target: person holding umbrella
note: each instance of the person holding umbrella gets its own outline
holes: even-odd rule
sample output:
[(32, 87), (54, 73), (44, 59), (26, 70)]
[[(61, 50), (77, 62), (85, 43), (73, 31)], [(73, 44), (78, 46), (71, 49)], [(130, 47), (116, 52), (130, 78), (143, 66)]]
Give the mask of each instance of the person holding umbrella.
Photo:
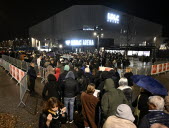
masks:
[(169, 114), (163, 112), (164, 108), (164, 99), (162, 97), (158, 96), (150, 96), (148, 100), (149, 112), (147, 115), (145, 115), (141, 121), (141, 124), (140, 122), (139, 128), (150, 128), (150, 126), (156, 123), (159, 123), (164, 125), (168, 127), (169, 127)]
[(137, 99), (136, 97), (136, 101), (134, 101), (132, 105), (134, 106), (132, 107), (136, 107), (138, 102), (138, 108), (140, 111), (139, 120), (141, 120), (147, 113), (148, 115), (148, 107), (149, 109), (147, 102), (148, 102), (148, 98), (153, 95), (155, 95), (166, 96), (167, 94), (167, 90), (160, 82), (149, 76), (141, 75), (133, 75), (131, 78), (135, 84), (141, 87), (141, 91), (140, 96), (139, 95)]

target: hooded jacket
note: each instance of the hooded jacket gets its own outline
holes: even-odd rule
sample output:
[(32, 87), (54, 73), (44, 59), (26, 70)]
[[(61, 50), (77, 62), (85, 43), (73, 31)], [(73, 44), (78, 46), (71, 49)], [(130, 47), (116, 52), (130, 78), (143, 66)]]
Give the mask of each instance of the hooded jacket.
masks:
[(65, 78), (65, 82), (64, 80), (63, 85), (64, 97), (71, 98), (76, 96), (79, 91), (78, 87), (78, 83), (75, 79), (74, 73), (71, 71), (69, 71), (66, 76)]
[(121, 90), (117, 90), (115, 87), (113, 80), (109, 78), (110, 79), (106, 79), (104, 85), (105, 94), (103, 96), (101, 101), (101, 105), (103, 117), (103, 120), (107, 119), (110, 116), (115, 115), (116, 110), (119, 105), (122, 104), (128, 104), (128, 102), (125, 96)]
[(59, 80), (60, 72), (61, 71), (60, 68), (56, 68), (55, 70), (56, 74), (55, 73), (56, 81), (58, 81)]

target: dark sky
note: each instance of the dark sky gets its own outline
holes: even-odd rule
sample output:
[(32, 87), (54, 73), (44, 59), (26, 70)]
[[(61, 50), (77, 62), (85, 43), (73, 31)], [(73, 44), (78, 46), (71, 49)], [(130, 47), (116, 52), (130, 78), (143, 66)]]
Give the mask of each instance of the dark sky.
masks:
[(33, 25), (41, 21), (46, 19), (51, 16), (73, 5), (88, 4), (98, 4), (105, 5), (114, 9), (134, 15), (138, 17), (146, 19), (160, 24), (164, 25), (164, 30), (163, 34), (166, 36), (169, 36), (169, 21), (168, 16), (169, 8), (167, 7), (167, 3), (161, 3), (160, 1), (154, 0), (100, 0), (53, 0), (55, 1), (50, 0), (40, 1), (36, 0), (32, 1), (20, 0), (12, 0), (14, 1), (8, 0), (0, 0), (0, 41), (9, 39), (13, 39), (16, 37), (28, 37), (28, 28)]

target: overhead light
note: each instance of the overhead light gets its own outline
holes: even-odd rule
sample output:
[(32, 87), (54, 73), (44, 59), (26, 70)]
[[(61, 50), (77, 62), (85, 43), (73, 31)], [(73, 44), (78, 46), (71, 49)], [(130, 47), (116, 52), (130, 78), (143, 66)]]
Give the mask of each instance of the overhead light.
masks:
[(92, 34), (95, 36), (98, 34), (95, 32)]

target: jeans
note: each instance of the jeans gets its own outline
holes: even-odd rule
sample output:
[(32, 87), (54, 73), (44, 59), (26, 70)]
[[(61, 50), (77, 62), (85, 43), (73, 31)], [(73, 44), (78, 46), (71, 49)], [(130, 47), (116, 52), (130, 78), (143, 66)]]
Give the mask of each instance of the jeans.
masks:
[[(69, 98), (64, 97), (64, 106), (65, 104), (67, 115), (69, 113), (69, 116), (70, 118), (68, 119), (73, 120), (74, 107), (75, 97)], [(68, 111), (68, 104), (69, 106), (69, 112)]]

